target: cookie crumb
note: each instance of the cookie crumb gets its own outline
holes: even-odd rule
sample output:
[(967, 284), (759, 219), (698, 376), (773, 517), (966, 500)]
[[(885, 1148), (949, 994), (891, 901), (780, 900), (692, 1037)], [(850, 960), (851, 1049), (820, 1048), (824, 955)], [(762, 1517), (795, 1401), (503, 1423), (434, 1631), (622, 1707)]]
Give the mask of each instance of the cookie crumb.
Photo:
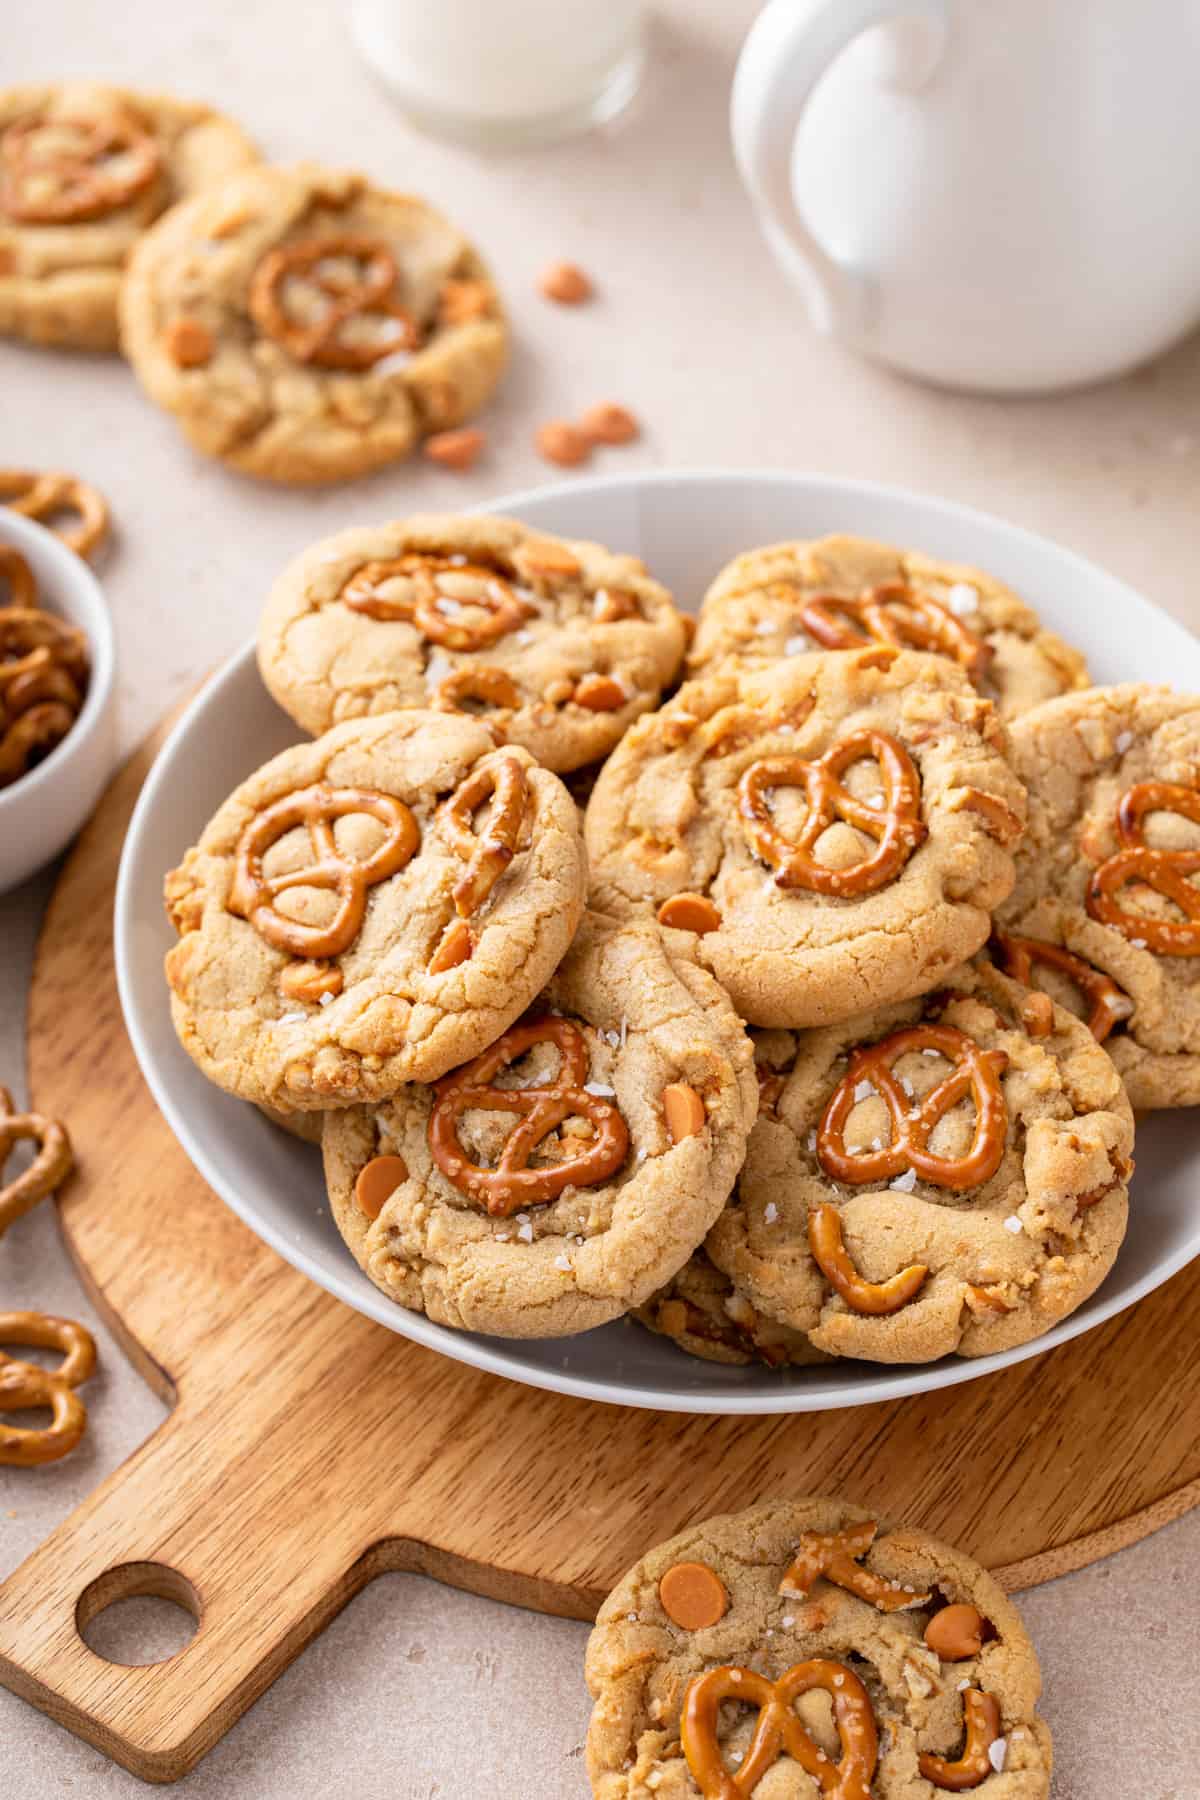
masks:
[(567, 261), (558, 261), (544, 266), (538, 278), (538, 288), (543, 297), (557, 304), (568, 305), (579, 305), (591, 298), (594, 290), (591, 279), (579, 266)]

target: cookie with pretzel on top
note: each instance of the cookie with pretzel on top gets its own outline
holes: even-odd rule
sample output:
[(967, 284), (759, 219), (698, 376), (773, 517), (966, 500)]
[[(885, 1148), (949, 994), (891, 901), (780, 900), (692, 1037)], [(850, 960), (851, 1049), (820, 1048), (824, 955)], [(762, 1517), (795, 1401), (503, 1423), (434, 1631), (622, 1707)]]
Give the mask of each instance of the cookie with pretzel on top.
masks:
[(359, 1266), (392, 1299), (445, 1325), (518, 1337), (556, 1336), (590, 1329), (635, 1307), (685, 1262), (719, 1212), (742, 1160), (757, 1099), (750, 1043), (726, 996), (708, 973), (696, 966), (689, 937), (648, 924), (626, 925), (588, 913), (565, 960), (528, 1013), (485, 1051), (432, 1086), (408, 1085), (383, 1106), (328, 1113), (321, 1142), (333, 1216)]
[(573, 771), (606, 756), (635, 719), (655, 706), (682, 659), (686, 630), (669, 594), (636, 558), (594, 544), (551, 538), (509, 518), (428, 515), (344, 531), (307, 548), (279, 577), (264, 609), (259, 632), (259, 663), (264, 682), (281, 706), (306, 730), (317, 732), (338, 721), (415, 705), (478, 716), (500, 741), (522, 745), (554, 772)]
[(731, 656), (750, 662), (771, 662), (805, 652), (846, 650), (880, 643), (938, 653), (963, 669), (981, 695), (992, 700), (1001, 716), (1009, 719), (1059, 694), (1086, 686), (1089, 677), (1083, 655), (1043, 627), (1033, 610), (1006, 586), (981, 571), (852, 536), (841, 535), (756, 548), (737, 556), (716, 576), (702, 603), (689, 669), (694, 676), (709, 671)]
[(1119, 1069), (1134, 1108), (1142, 1110), (1200, 1104), (1200, 723), (1200, 699), (1145, 684), (1125, 684), (1062, 697), (1017, 720), (1012, 731), (1012, 762), (1029, 790), (1029, 830), (1016, 852), (1017, 883), (998, 911), (993, 953), (1000, 967), (1084, 1017)]
[(660, 711), (635, 723), (601, 770), (584, 823), (596, 905), (618, 916), (649, 918), (696, 933), (698, 958), (725, 986), (742, 1017), (753, 1024), (794, 1028), (834, 1022), (868, 1008), (925, 992), (987, 940), (991, 910), (1008, 895), (1014, 878), (1012, 845), (1024, 825), (1024, 790), (1006, 760), (1004, 733), (990, 703), (977, 697), (965, 672), (943, 658), (884, 645), (840, 654), (805, 655), (759, 669), (731, 663), (683, 687)]
[[(805, 1333), (813, 1347), (834, 1355), (904, 1363), (1001, 1351), (1038, 1337), (1081, 1305), (1110, 1270), (1126, 1230), (1133, 1141), (1133, 1116), (1117, 1071), (1082, 1021), (1047, 999), (1030, 1010), (1028, 990), (981, 959), (959, 968), (932, 994), (812, 1032), (755, 1034), (764, 1100), (732, 1198), (704, 1242), (706, 1255), (731, 1282), (737, 1308)], [(647, 1322), (662, 1330), (655, 1302)]]
[(1048, 1800), (1052, 1766), (1051, 1733), (1036, 1711), (1042, 1679), (1033, 1647), (1013, 1604), (990, 1575), (962, 1553), (926, 1534), (838, 1500), (816, 1498), (766, 1504), (700, 1522), (645, 1554), (603, 1603), (587, 1647), (585, 1673), (594, 1704), (587, 1740), (587, 1764), (594, 1800), (803, 1800), (933, 1800), (937, 1794), (970, 1791), (987, 1800)]
[(337, 726), (316, 741), (286, 749), (237, 787), (166, 880), (166, 910), (180, 937), (165, 958), (175, 1029), (186, 1051), (218, 1086), (283, 1116), (384, 1099), (408, 1080), (433, 1080), (494, 1041), (531, 1002), (567, 950), (583, 908), (586, 874), (577, 809), (561, 782), (516, 746), (499, 747), (479, 720), (414, 709)]
[(89, 82), (18, 86), (0, 92), (0, 335), (17, 336), (35, 344), (98, 350), (116, 350), (118, 301), (123, 272), (135, 244), (155, 220), (169, 208), (256, 161), (256, 151), (238, 126), (206, 105)]
[(144, 237), (133, 254), (121, 298), (121, 345), (149, 397), (174, 416), (191, 444), (242, 472), (290, 484), (350, 479), (410, 453), (424, 437), (456, 425), (481, 410), (508, 362), (508, 331), (498, 293), (482, 260), (454, 225), (419, 198), (374, 187), (362, 175), (305, 164), (254, 168), (175, 208)]

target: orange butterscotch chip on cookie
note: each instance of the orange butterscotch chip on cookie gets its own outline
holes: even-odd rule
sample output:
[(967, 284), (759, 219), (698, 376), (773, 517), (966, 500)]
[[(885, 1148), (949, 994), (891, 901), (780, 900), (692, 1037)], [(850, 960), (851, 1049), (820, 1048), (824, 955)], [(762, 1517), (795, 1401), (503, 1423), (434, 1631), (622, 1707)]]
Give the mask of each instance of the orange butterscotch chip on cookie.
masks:
[(355, 1182), (355, 1198), (361, 1212), (370, 1220), (377, 1219), (388, 1199), (408, 1178), (408, 1169), (404, 1159), (396, 1155), (382, 1155), (374, 1158), (363, 1167)]
[(687, 1138), (700, 1132), (706, 1124), (706, 1113), (702, 1098), (689, 1084), (670, 1084), (663, 1090), (662, 1101), (668, 1131), (673, 1143), (677, 1144)]
[(927, 1624), (924, 1635), (926, 1645), (935, 1652), (941, 1661), (958, 1661), (973, 1658), (981, 1652), (986, 1621), (977, 1608), (969, 1604), (950, 1604), (937, 1611)]
[(493, 293), (489, 284), (483, 281), (467, 279), (447, 279), (440, 290), (438, 309), (439, 322), (445, 326), (453, 326), (487, 318), (493, 311)]
[(628, 702), (629, 696), (621, 684), (614, 678), (595, 674), (584, 676), (574, 688), (573, 699), (578, 705), (595, 712), (617, 711)]
[(212, 359), (215, 343), (211, 333), (203, 323), (193, 317), (181, 316), (172, 322), (165, 333), (165, 344), (168, 355), (179, 368), (192, 368), (204, 366)]
[(705, 896), (689, 892), (685, 892), (670, 897), (658, 908), (657, 920), (666, 927), (692, 931), (700, 936), (719, 928), (722, 916), (713, 902)]
[(729, 1602), (727, 1591), (716, 1572), (707, 1564), (693, 1561), (676, 1564), (666, 1571), (659, 1583), (659, 1598), (664, 1610), (675, 1624), (688, 1631), (705, 1629), (719, 1622), (728, 1610)]
[(319, 961), (295, 961), (285, 966), (279, 978), (280, 989), (286, 998), (319, 1005), (324, 995), (334, 997), (342, 992), (344, 979), (341, 969), (327, 962)]

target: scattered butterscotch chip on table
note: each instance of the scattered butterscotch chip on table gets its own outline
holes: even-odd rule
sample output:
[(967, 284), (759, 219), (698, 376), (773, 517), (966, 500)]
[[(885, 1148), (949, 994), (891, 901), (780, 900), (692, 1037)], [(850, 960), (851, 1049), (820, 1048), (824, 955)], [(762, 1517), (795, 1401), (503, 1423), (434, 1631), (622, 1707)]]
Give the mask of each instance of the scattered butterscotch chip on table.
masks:
[(635, 1800), (652, 1793), (678, 1800), (749, 1800), (753, 1795), (840, 1800), (916, 1800), (917, 1795), (991, 1790), (1009, 1800), (1048, 1800), (1052, 1765), (1051, 1734), (1036, 1709), (1042, 1683), (1036, 1655), (1016, 1609), (993, 1578), (963, 1553), (927, 1535), (832, 1498), (770, 1503), (696, 1524), (644, 1555), (603, 1604), (587, 1648), (585, 1674), (595, 1703), (587, 1739), (587, 1766), (594, 1800)]
[(535, 445), (540, 455), (546, 460), (559, 466), (568, 467), (578, 466), (589, 459), (592, 449), (592, 443), (585, 433), (567, 421), (558, 420), (548, 422), (539, 427), (535, 435)]
[(575, 305), (585, 302), (593, 295), (593, 285), (590, 278), (579, 266), (567, 261), (558, 261), (543, 267), (538, 279), (538, 287), (544, 297), (558, 304)]
[[(51, 1369), (10, 1357), (0, 1347), (0, 1466), (35, 1467), (60, 1460), (77, 1448), (86, 1428), (87, 1412), (75, 1389), (90, 1378), (96, 1367), (96, 1345), (90, 1333), (76, 1322), (37, 1312), (0, 1312), (0, 1344), (61, 1351), (62, 1361)], [(50, 1411), (50, 1424), (29, 1429), (6, 1423), (3, 1415), (31, 1411)]]
[(640, 435), (640, 425), (635, 416), (625, 408), (613, 403), (604, 403), (592, 407), (585, 411), (578, 421), (579, 429), (592, 443), (615, 446), (631, 442)]
[(429, 460), (453, 471), (466, 472), (474, 466), (486, 445), (486, 434), (479, 428), (466, 427), (435, 434), (427, 439), (423, 447), (423, 455)]

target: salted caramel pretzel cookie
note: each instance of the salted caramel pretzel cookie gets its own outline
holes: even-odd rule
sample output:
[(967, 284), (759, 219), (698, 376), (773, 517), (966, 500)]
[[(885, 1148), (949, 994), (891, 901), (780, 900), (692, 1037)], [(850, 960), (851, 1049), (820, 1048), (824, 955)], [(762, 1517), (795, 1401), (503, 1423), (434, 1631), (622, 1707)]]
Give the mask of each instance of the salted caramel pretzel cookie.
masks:
[(994, 953), (1001, 966), (1084, 1017), (1115, 1063), (1137, 1110), (1200, 1103), (1200, 820), (1200, 698), (1142, 684), (1090, 689), (1042, 706), (1013, 728), (1013, 757), (1030, 793), (1029, 835), (1017, 851), (1017, 885), (998, 913)]
[(807, 655), (763, 669), (730, 664), (684, 686), (662, 710), (636, 723), (604, 766), (584, 822), (597, 906), (625, 916), (648, 916), (698, 933), (698, 956), (726, 987), (742, 1017), (759, 1025), (799, 1026), (833, 1022), (880, 1003), (924, 992), (986, 940), (991, 909), (1011, 890), (1012, 844), (1023, 826), (1025, 793), (1005, 760), (1003, 729), (960, 670), (942, 658), (880, 647), (839, 656)]
[(683, 656), (684, 627), (667, 591), (649, 577), (640, 561), (590, 543), (547, 538), (513, 519), (430, 515), (344, 532), (311, 546), (283, 572), (267, 601), (259, 632), (259, 662), (264, 681), (278, 702), (303, 728), (316, 733), (338, 720), (417, 705), (478, 715), (499, 740), (525, 745), (548, 769), (570, 771), (606, 755), (636, 717), (653, 707)]
[(123, 269), (136, 242), (160, 213), (256, 160), (256, 152), (240, 128), (208, 107), (164, 96), (80, 81), (0, 90), (0, 333), (47, 345), (103, 350), (117, 348), (117, 305)]
[(605, 1600), (588, 1643), (584, 1673), (595, 1702), (587, 1740), (587, 1767), (596, 1800), (930, 1800), (940, 1792), (978, 1791), (985, 1800), (1047, 1800), (1053, 1752), (1049, 1730), (1036, 1711), (1042, 1683), (1035, 1652), (1014, 1606), (994, 1579), (964, 1554), (925, 1534), (835, 1499), (807, 1498), (766, 1504), (699, 1522), (644, 1556)]
[(576, 808), (560, 782), (519, 748), (497, 749), (481, 723), (416, 710), (343, 725), (275, 757), (234, 791), (166, 882), (167, 911), (181, 938), (165, 959), (175, 1028), (187, 1052), (217, 1085), (284, 1115), (383, 1099), (407, 1081), (433, 1079), (493, 1041), (529, 1003), (562, 958), (581, 914), (586, 876)]
[(796, 1037), (794, 1050), (760, 1041), (755, 1054), (780, 1086), (756, 1122), (734, 1194), (706, 1239), (707, 1254), (754, 1312), (807, 1333), (811, 1344), (832, 1354), (883, 1362), (925, 1362), (952, 1353), (970, 1357), (1010, 1348), (1039, 1336), (1082, 1304), (1111, 1268), (1125, 1232), (1133, 1134), (1132, 1112), (1112, 1064), (1081, 1022), (1060, 1006), (1027, 1010), (1027, 990), (980, 959), (955, 971), (937, 993)]
[(811, 1364), (833, 1360), (812, 1346), (805, 1334), (759, 1314), (735, 1288), (729, 1277), (716, 1268), (703, 1247), (695, 1251), (680, 1271), (635, 1314), (639, 1322), (696, 1358), (732, 1365), (762, 1363), (772, 1368)]
[(497, 292), (478, 254), (453, 225), (420, 199), (370, 186), (362, 175), (307, 165), (249, 169), (203, 197), (172, 210), (137, 247), (121, 297), (122, 346), (149, 396), (174, 416), (192, 445), (243, 472), (293, 484), (347, 479), (407, 455), (424, 436), (458, 424), (482, 408), (507, 361), (508, 334)]
[(819, 650), (847, 650), (877, 643), (941, 654), (959, 665), (1006, 719), (1067, 691), (1086, 686), (1089, 678), (1083, 656), (1041, 625), (1034, 611), (1001, 583), (975, 568), (951, 564), (856, 537), (840, 536), (761, 547), (738, 556), (720, 572), (703, 600), (688, 670), (700, 675), (731, 655), (759, 663)]
[(322, 1143), (334, 1219), (361, 1268), (391, 1298), (445, 1325), (523, 1338), (575, 1333), (597, 1326), (639, 1304), (685, 1261), (719, 1212), (742, 1157), (756, 1096), (750, 1045), (725, 995), (693, 959), (687, 938), (649, 925), (623, 926), (588, 913), (565, 961), (527, 1016), (472, 1061), (432, 1086), (408, 1086), (383, 1107), (328, 1114)]

